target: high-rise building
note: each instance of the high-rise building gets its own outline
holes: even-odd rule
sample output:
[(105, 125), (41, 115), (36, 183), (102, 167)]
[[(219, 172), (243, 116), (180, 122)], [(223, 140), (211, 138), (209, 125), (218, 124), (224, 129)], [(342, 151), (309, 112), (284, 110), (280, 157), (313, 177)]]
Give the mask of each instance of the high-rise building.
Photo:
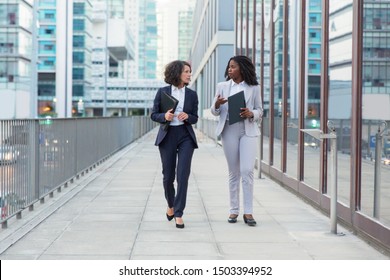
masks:
[[(157, 28), (156, 5), (156, 0), (134, 0), (131, 6), (137, 9), (137, 13), (136, 17), (130, 20), (130, 25), (137, 34), (136, 36), (137, 52), (135, 60), (130, 63), (130, 72), (135, 74), (138, 76), (130, 78), (139, 79), (156, 79), (157, 46)], [(131, 23), (135, 21), (138, 23)]]
[(72, 64), (73, 67), (72, 72), (72, 116), (81, 116), (85, 115), (85, 103), (89, 102), (92, 86), (92, 78), (91, 74), (92, 68), (92, 44), (93, 40), (91, 16), (92, 16), (92, 2), (89, 0), (73, 0), (73, 28), (72, 53), (73, 57)]
[(225, 80), (224, 75), (227, 64), (231, 56), (235, 55), (235, 4), (236, 0), (217, 0), (213, 1), (197, 1), (195, 6), (194, 15), (193, 32), (193, 37), (190, 57), (193, 71), (192, 80), (192, 87), (198, 92), (200, 116), (210, 116), (210, 111), (211, 103), (214, 97), (217, 83)]
[(34, 34), (34, 1), (30, 0), (18, 0), (12, 1), (0, 0), (0, 118), (9, 119), (24, 118), (35, 117), (36, 99), (36, 75), (33, 67), (36, 62), (35, 47), (33, 38)]
[[(390, 120), (390, 1), (374, 1), (370, 2), (366, 1), (364, 4), (364, 15), (363, 28), (364, 32), (363, 47), (363, 101), (364, 105), (363, 110), (363, 119), (370, 119)], [(385, 153), (390, 157), (390, 140), (386, 139)]]
[[(99, 116), (124, 115), (124, 110), (129, 99), (121, 91), (109, 91), (110, 85), (117, 84), (117, 80), (121, 79), (122, 86), (128, 88), (128, 73), (126, 61), (134, 59), (135, 54), (134, 47), (134, 39), (130, 29), (126, 11), (130, 8), (129, 0), (114, 0), (110, 1), (102, 0), (93, 0), (93, 35), (94, 37), (92, 59), (92, 73), (93, 87), (91, 91), (91, 101), (85, 104), (85, 109), (90, 115)], [(123, 110), (123, 112), (118, 113), (118, 108)], [(123, 106), (117, 106), (119, 102)]]
[(190, 53), (193, 41), (193, 12), (195, 5), (195, 0), (166, 0), (157, 2), (158, 8), (157, 18), (158, 22), (158, 48), (157, 77), (162, 79), (163, 75), (164, 67), (171, 61), (179, 59), (189, 61), (190, 59)]
[(84, 104), (88, 98), (91, 85), (91, 42), (92, 38), (91, 11), (91, 2), (87, 0), (80, 0), (62, 1), (56, 0), (46, 1), (42, 0), (37, 2), (39, 13), (39, 26), (38, 49), (39, 64), (38, 65), (38, 110), (39, 116), (71, 117), (83, 115), (84, 111)]
[(308, 19), (307, 24), (308, 28), (307, 33), (307, 63), (306, 67), (307, 71), (307, 93), (308, 95), (307, 100), (306, 111), (305, 115), (309, 118), (317, 119), (318, 121), (320, 114), (320, 94), (321, 72), (321, 25), (322, 21), (321, 10), (322, 0), (309, 0), (308, 2), (309, 4), (307, 8), (308, 10)]
[(192, 42), (192, 38), (193, 14), (193, 6), (191, 2), (191, 5), (187, 5), (187, 9), (185, 10), (179, 11), (178, 28), (178, 59), (188, 61), (189, 59)]

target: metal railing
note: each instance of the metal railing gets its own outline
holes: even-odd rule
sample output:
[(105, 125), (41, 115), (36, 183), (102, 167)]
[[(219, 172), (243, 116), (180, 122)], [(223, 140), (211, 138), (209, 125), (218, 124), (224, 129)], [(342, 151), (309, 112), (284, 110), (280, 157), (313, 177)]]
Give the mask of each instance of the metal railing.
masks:
[(19, 219), (23, 210), (27, 208), (33, 209), (34, 204), (58, 188), (87, 170), (87, 172), (119, 150), (128, 145), (145, 134), (157, 125), (149, 117), (141, 116), (134, 116), (126, 118), (87, 118), (53, 119), (7, 120), (0, 120), (0, 193), (1, 221), (3, 228), (7, 227), (7, 220), (15, 215)]

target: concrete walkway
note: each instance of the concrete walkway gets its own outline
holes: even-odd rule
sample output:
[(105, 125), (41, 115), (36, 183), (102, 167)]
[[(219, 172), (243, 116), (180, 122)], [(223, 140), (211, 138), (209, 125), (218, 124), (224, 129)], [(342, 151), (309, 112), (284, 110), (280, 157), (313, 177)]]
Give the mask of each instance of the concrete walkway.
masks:
[(184, 217), (185, 229), (176, 229), (174, 221), (168, 222), (165, 216), (166, 204), (163, 194), (161, 168), (158, 148), (153, 145), (157, 130), (154, 130), (143, 138), (118, 153), (59, 193), (45, 203), (37, 205), (35, 210), (24, 215), (22, 219), (10, 222), (8, 229), (2, 229), (0, 233), (0, 259), (5, 260), (36, 259), (53, 260), (150, 260), (154, 259), (211, 260), (247, 259), (252, 260), (309, 260), (313, 259), (328, 260), (388, 260), (389, 256), (383, 254), (352, 233), (339, 225), (338, 230), (346, 235), (340, 236), (330, 233), (330, 219), (268, 178), (255, 179), (255, 191), (254, 216), (259, 224), (255, 227), (248, 227), (243, 221), (241, 216), (236, 224), (227, 223), (228, 208), (227, 166), (222, 149), (213, 142), (199, 135), (200, 148), (195, 151), (189, 186), (187, 205)]

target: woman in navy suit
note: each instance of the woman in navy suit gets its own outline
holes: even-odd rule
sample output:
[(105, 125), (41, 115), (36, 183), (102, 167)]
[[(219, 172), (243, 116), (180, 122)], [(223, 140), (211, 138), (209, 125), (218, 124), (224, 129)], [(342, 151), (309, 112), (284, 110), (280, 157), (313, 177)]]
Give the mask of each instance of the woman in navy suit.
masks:
[[(257, 138), (260, 134), (258, 123), (261, 119), (263, 111), (261, 105), (260, 87), (257, 81), (254, 65), (248, 57), (244, 56), (235, 56), (230, 59), (226, 68), (225, 75), (226, 81), (218, 84), (214, 100), (211, 109), (211, 113), (216, 116), (220, 116), (216, 131), (217, 136), (221, 135), (222, 143), (225, 156), (228, 164), (229, 176), (230, 210), (230, 214), (227, 221), (231, 223), (236, 223), (239, 215), (240, 207), (239, 195), (240, 193), (240, 181), (241, 179), (243, 194), (243, 216), (244, 222), (250, 226), (255, 226), (256, 222), (253, 216), (253, 198), (254, 170), (257, 146)], [(241, 115), (242, 121), (229, 125), (228, 104), (228, 97), (241, 91), (244, 91), (246, 104), (246, 108), (241, 108)]]
[[(191, 167), (191, 163), (194, 149), (198, 148), (197, 141), (192, 125), (197, 123), (198, 119), (198, 97), (196, 92), (188, 88), (191, 77), (191, 67), (189, 63), (185, 61), (177, 60), (168, 64), (165, 69), (164, 76), (164, 80), (169, 86), (163, 87), (158, 90), (155, 97), (151, 117), (152, 120), (161, 124), (157, 136), (155, 144), (159, 148), (162, 165), (163, 183), (165, 197), (168, 205), (166, 216), (169, 221), (175, 218), (177, 228), (184, 228), (184, 223), (182, 218), (186, 203), (188, 183)], [(174, 96), (179, 101), (176, 109), (173, 113), (173, 108), (165, 112), (161, 112), (161, 95), (164, 93)], [(177, 192), (174, 187), (175, 173), (177, 176)]]

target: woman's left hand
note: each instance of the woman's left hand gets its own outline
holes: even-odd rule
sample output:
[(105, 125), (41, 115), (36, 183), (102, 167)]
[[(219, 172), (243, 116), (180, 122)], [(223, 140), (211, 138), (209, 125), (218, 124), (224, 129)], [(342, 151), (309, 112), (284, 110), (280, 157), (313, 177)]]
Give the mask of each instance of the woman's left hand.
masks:
[(254, 116), (253, 112), (252, 112), (247, 108), (241, 108), (241, 111), (240, 116), (243, 118), (253, 118)]
[(188, 114), (184, 112), (180, 112), (182, 113), (179, 113), (177, 117), (179, 119), (177, 120), (184, 121), (188, 119)]

